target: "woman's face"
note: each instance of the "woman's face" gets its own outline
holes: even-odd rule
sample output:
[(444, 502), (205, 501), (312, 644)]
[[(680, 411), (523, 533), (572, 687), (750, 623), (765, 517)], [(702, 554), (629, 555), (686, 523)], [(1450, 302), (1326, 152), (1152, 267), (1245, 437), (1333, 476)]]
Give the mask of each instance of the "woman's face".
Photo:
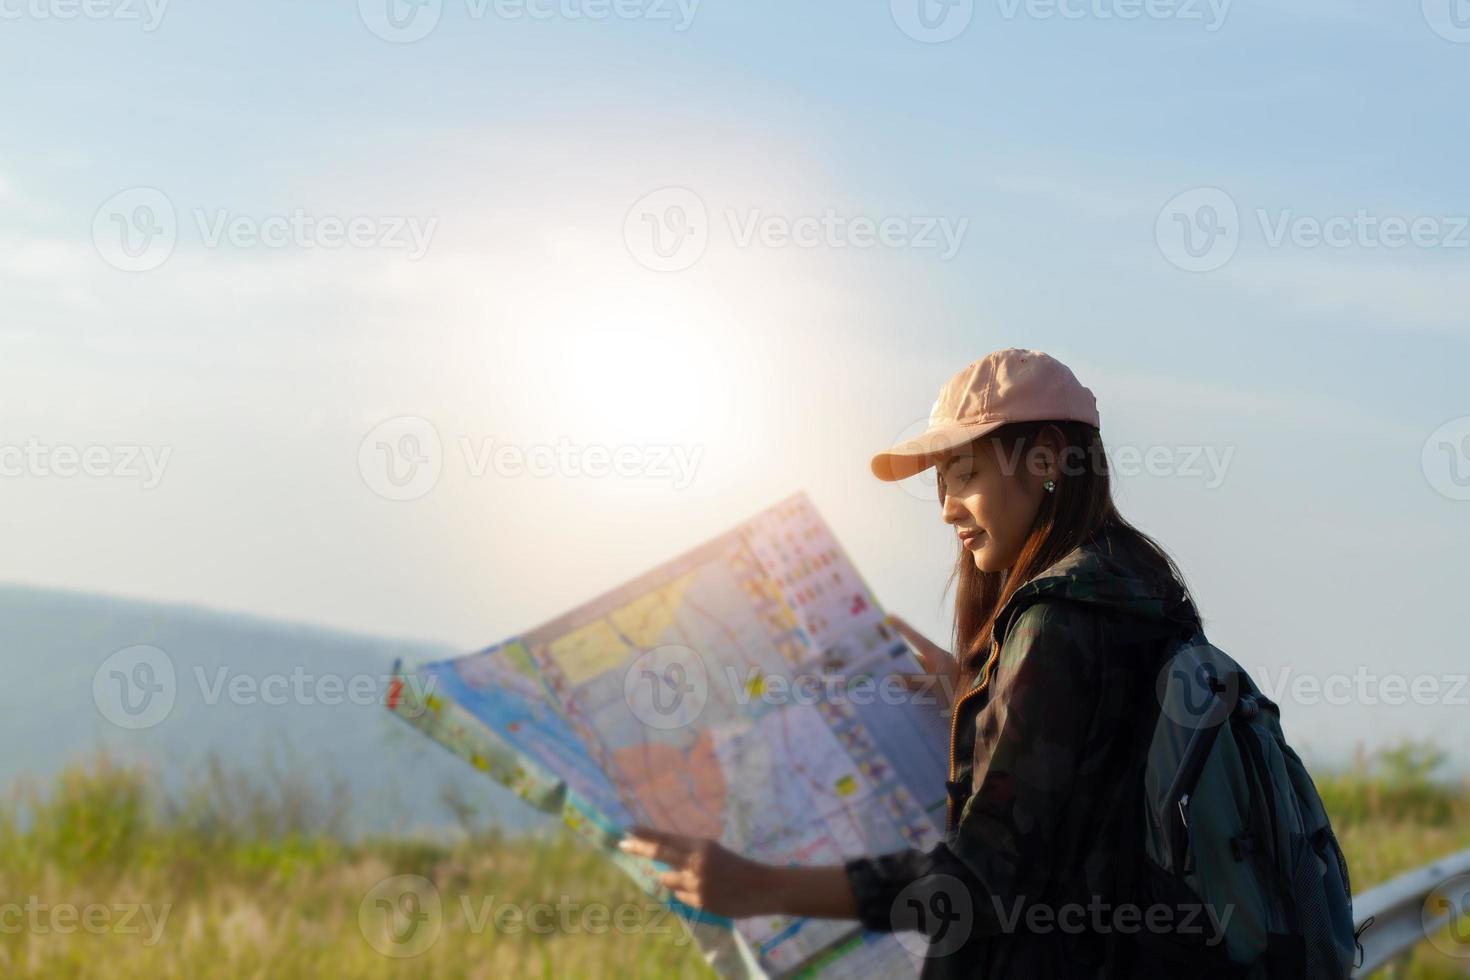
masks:
[(1030, 453), (1019, 454), (988, 437), (983, 437), (940, 456), (937, 466), (944, 521), (953, 526), (963, 546), (970, 552), (978, 570), (997, 573), (1011, 567), (1018, 558), (1042, 502), (1043, 482), (1052, 473)]

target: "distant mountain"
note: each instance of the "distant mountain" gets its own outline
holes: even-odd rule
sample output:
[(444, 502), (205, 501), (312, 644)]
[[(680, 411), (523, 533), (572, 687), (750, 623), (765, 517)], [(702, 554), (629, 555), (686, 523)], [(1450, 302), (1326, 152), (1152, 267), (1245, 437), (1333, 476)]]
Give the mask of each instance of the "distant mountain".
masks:
[(431, 644), (394, 641), (193, 608), (14, 586), (0, 586), (0, 669), (7, 680), (0, 723), (6, 751), (0, 754), (0, 787), (26, 774), (45, 782), (60, 769), (105, 749), (114, 756), (149, 763), (173, 785), (197, 773), (210, 752), (234, 766), (263, 770), (272, 759), (279, 769), (342, 779), (351, 795), (351, 832), (442, 834), (458, 826), (440, 795), (447, 784), (484, 819), (512, 831), (546, 825), (543, 818), (473, 769), (395, 718), (381, 706), (383, 680), (396, 656), (411, 664), (463, 652)]

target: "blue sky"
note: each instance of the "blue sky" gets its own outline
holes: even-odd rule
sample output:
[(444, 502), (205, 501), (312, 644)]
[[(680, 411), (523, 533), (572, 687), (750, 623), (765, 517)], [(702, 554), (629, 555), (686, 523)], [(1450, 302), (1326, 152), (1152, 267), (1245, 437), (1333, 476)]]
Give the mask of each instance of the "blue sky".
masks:
[[(0, 0), (0, 351), (0, 447), (104, 447), (108, 473), (65, 477), (29, 461), (0, 479), (1, 580), (204, 604), (474, 648), (539, 622), (805, 487), (885, 603), (937, 637), (949, 628), (940, 593), (953, 549), (931, 503), (868, 477), (866, 458), (925, 416), (940, 381), (999, 346), (1039, 347), (1066, 361), (1097, 394), (1109, 445), (1165, 449), (1179, 471), (1190, 446), (1231, 455), (1219, 481), (1180, 472), (1120, 477), (1119, 505), (1181, 560), (1217, 642), (1255, 668), (1332, 675), (1385, 666), (1450, 687), (1469, 659), (1463, 613), (1470, 508), (1448, 470), (1425, 469), (1425, 443), (1447, 423), (1443, 461), (1470, 468), (1466, 292), (1465, 98), (1470, 48), (1447, 3), (1164, 3), (1128, 20), (1129, 0), (1018, 4), (997, 0), (953, 8), (964, 29), (942, 44), (916, 39), (906, 2), (849, 4), (703, 0), (682, 31), (677, 4), (624, 0), (634, 14), (518, 16), (464, 0), (443, 0), (431, 32), (407, 44), (374, 35), (375, 2), (211, 4), (173, 0), (153, 25), (143, 4), (96, 2), (99, 16), (58, 19), (68, 0)], [(1467, 709), (1447, 694), (1431, 705), (1301, 704), (1288, 709), (1315, 750), (1446, 731)], [(412, 500), (386, 500), (361, 449), (384, 422), (422, 418), (440, 441), (438, 480)], [(643, 452), (635, 476), (518, 475), (474, 469), (496, 444), (521, 452), (559, 442)], [(158, 265), (132, 272), (107, 234), (162, 200), (172, 216), (172, 248)], [(706, 231), (704, 251), (662, 272), (639, 231), (673, 202)], [(291, 217), (367, 221), (363, 246), (328, 247), (307, 235), (270, 248), (249, 236)], [(844, 224), (893, 222), (896, 243), (861, 246), (847, 230), (807, 248), (778, 239), (831, 214)], [(1232, 234), (1194, 270), (1170, 228), (1204, 230), (1224, 200)], [(155, 485), (122, 471), (127, 447), (169, 454)], [(677, 446), (698, 462), (687, 480), (657, 475), (649, 453)], [(945, 223), (960, 234), (952, 255), (924, 243)], [(1392, 221), (1419, 227), (1420, 242), (1390, 245)], [(424, 234), (422, 255), (404, 246), (399, 222)], [(1316, 242), (1312, 228), (1336, 225), (1341, 245)], [(778, 238), (741, 238), (766, 221)]]

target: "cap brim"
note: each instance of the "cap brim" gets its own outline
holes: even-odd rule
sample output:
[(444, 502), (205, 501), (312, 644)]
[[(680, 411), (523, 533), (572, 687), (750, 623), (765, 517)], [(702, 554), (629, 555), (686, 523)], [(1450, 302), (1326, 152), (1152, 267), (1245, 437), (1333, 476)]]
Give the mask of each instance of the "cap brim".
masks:
[(1003, 425), (1003, 421), (985, 422), (950, 423), (932, 427), (913, 439), (907, 440), (873, 456), (869, 467), (878, 479), (890, 482), (906, 479), (934, 465), (940, 455), (993, 431)]

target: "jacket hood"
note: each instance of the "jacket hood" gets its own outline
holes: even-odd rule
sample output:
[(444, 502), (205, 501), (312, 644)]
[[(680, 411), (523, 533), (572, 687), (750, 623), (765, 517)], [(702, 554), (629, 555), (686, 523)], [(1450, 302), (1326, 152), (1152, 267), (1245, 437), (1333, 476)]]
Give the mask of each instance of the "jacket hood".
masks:
[(1140, 628), (1170, 632), (1201, 627), (1184, 586), (1173, 575), (1163, 575), (1147, 566), (1125, 546), (1120, 532), (1111, 524), (1018, 588), (998, 614), (993, 634), (997, 643), (1003, 642), (1006, 630), (1019, 612), (1036, 601), (1061, 599), (1097, 607), (1113, 616), (1134, 619)]

